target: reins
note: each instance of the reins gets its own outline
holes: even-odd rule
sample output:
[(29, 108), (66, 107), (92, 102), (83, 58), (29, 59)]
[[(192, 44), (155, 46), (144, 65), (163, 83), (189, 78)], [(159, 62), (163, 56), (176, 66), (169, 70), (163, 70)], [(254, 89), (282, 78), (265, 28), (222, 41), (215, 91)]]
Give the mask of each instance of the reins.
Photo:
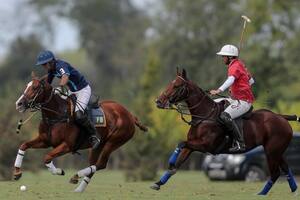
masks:
[[(19, 134), (20, 132), (21, 127), (25, 124), (40, 110), (40, 111), (43, 110), (51, 112), (59, 116), (63, 117), (63, 119), (60, 119), (56, 120), (57, 122), (62, 121), (69, 121), (69, 117), (62, 113), (58, 112), (53, 109), (51, 109), (44, 106), (49, 103), (52, 99), (54, 97), (54, 93), (56, 89), (52, 89), (51, 93), (49, 97), (45, 102), (39, 103), (35, 103), (36, 98), (43, 92), (44, 88), (43, 84), (42, 86), (34, 97), (31, 101), (28, 107), (30, 110), (31, 108), (31, 112), (33, 112), (26, 120), (20, 119), (18, 122), (16, 130), (16, 133)], [(26, 99), (26, 96), (27, 95), (23, 94), (25, 97)]]
[[(202, 89), (197, 86), (197, 89), (204, 93), (198, 103), (189, 107), (190, 106), (184, 106), (181, 104), (175, 103), (177, 104), (170, 104), (170, 105), (169, 109), (174, 110), (176, 110), (181, 115), (181, 119), (186, 123), (190, 125), (198, 124), (200, 122), (207, 120), (211, 121), (215, 121), (215, 119), (211, 118), (212, 113), (214, 112), (216, 108), (218, 109), (217, 103), (216, 105), (215, 103), (213, 107), (211, 110), (208, 114), (204, 116), (198, 115), (193, 114), (184, 112), (183, 109), (187, 109), (191, 110), (199, 107), (202, 103), (205, 98), (207, 93), (209, 93), (209, 91), (207, 90), (203, 91)], [(189, 121), (183, 116), (186, 115), (193, 117), (192, 118), (200, 119), (195, 121), (193, 119)], [(197, 94), (190, 95), (192, 96), (186, 95), (188, 96), (180, 101), (187, 101), (188, 99), (197, 95)], [(227, 98), (229, 97), (225, 96), (217, 94), (216, 96), (218, 96), (223, 98)], [(185, 84), (188, 84), (188, 82), (184, 79), (182, 77), (178, 76), (180, 78), (185, 82)], [(188, 91), (187, 92), (189, 95), (189, 89), (184, 85), (184, 89), (185, 87)], [(163, 95), (167, 96), (164, 94), (163, 94)], [(175, 107), (172, 106), (174, 105)]]

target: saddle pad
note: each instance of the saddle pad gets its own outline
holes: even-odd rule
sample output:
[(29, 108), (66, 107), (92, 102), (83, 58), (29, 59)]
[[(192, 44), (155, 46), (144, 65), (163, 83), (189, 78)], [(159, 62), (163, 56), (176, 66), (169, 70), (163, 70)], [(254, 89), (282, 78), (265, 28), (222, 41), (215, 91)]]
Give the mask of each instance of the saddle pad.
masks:
[(105, 113), (103, 111), (101, 107), (96, 108), (88, 109), (88, 114), (90, 119), (93, 123), (95, 127), (106, 127), (106, 120)]

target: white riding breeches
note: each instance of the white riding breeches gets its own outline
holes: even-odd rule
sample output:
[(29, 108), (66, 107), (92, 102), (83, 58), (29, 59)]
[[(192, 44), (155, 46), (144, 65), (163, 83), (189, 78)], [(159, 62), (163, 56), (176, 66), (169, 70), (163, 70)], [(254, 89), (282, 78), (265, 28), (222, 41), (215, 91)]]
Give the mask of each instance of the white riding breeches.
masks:
[(246, 101), (240, 100), (236, 100), (229, 98), (219, 98), (214, 100), (215, 102), (219, 102), (223, 100), (225, 100), (229, 101), (230, 105), (223, 111), (227, 113), (231, 116), (232, 120), (233, 119), (237, 118), (248, 111), (249, 111), (252, 105), (252, 104)]
[(75, 92), (71, 92), (73, 95), (74, 93), (77, 99), (75, 108), (75, 112), (79, 110), (84, 111), (86, 108), (88, 104), (89, 100), (91, 96), (91, 88), (88, 84), (87, 86), (80, 90)]

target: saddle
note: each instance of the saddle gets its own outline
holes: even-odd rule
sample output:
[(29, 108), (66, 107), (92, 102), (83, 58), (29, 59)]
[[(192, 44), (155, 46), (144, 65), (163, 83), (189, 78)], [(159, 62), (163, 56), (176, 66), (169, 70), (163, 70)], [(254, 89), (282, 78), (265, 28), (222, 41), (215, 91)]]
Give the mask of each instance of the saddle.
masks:
[[(88, 105), (85, 111), (91, 121), (94, 125), (96, 127), (106, 127), (106, 119), (105, 114), (100, 104), (99, 103), (99, 97), (95, 95), (92, 94), (88, 103)], [(70, 94), (71, 103), (74, 105), (71, 105), (71, 114), (73, 117), (73, 113), (75, 112), (75, 107), (77, 99), (75, 95), (73, 93), (71, 96)]]
[(87, 113), (90, 119), (93, 123), (95, 127), (106, 127), (106, 119), (105, 114), (101, 106), (101, 104), (99, 104), (99, 97), (92, 95), (89, 101), (87, 108)]

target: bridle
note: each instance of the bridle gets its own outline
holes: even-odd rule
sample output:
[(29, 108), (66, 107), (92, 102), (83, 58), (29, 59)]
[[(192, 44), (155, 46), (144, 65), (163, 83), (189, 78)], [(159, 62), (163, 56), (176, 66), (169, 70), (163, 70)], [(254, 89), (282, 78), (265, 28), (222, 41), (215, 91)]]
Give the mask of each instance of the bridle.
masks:
[(22, 126), (27, 122), (39, 111), (45, 110), (53, 113), (57, 115), (59, 117), (55, 119), (46, 118), (48, 117), (43, 116), (43, 112), (42, 114), (42, 118), (44, 122), (50, 125), (52, 125), (58, 122), (68, 122), (70, 121), (69, 116), (64, 113), (57, 112), (56, 110), (48, 108), (46, 106), (53, 98), (55, 94), (56, 89), (52, 89), (50, 95), (46, 101), (42, 102), (36, 102), (38, 97), (43, 94), (44, 91), (45, 93), (45, 84), (44, 82), (39, 80), (40, 85), (37, 92), (36, 93), (32, 99), (30, 99), (26, 94), (26, 89), (24, 93), (23, 92), (23, 97), (25, 100), (26, 104), (24, 105), (26, 110), (27, 109), (29, 108), (31, 112), (33, 112), (34, 113), (25, 120), (21, 119), (20, 119), (18, 123), (18, 125), (16, 131), (17, 135), (19, 133)]
[[(45, 104), (43, 103), (37, 103), (36, 101), (38, 97), (42, 94), (43, 94), (43, 93), (45, 89), (44, 83), (42, 82), (40, 82), (40, 87), (39, 87), (37, 92), (35, 94), (33, 98), (29, 98), (26, 94), (26, 92), (23, 93), (24, 99), (25, 99), (27, 103), (26, 102), (25, 106), (27, 110), (29, 108), (31, 112), (36, 112), (34, 111), (40, 110), (41, 104)], [(51, 99), (52, 98), (51, 96), (53, 95), (50, 95)], [(50, 98), (49, 101), (51, 100)]]
[[(189, 106), (182, 105), (180, 102), (184, 102), (188, 100), (188, 99), (197, 95), (198, 94), (194, 94), (190, 95), (190, 90), (188, 86), (189, 82), (180, 76), (176, 76), (179, 78), (183, 81), (183, 84), (175, 90), (172, 94), (168, 96), (164, 91), (162, 94), (163, 96), (168, 99), (168, 105), (167, 109), (176, 110), (181, 115), (181, 119), (185, 122), (190, 125), (194, 125), (195, 124), (193, 118), (190, 122), (184, 118), (184, 114), (192, 117), (200, 120), (197, 120), (197, 125), (199, 121), (201, 122), (205, 120), (215, 121), (215, 119), (212, 119), (211, 116), (217, 106), (215, 105), (208, 114), (204, 116), (191, 114), (183, 111), (183, 109), (188, 109), (190, 110), (198, 108), (202, 103), (206, 97), (206, 93), (201, 89), (197, 86), (200, 92), (204, 92), (201, 98), (196, 104), (189, 107)], [(181, 97), (185, 94), (186, 94), (184, 98)]]
[(39, 81), (40, 85), (37, 92), (36, 93), (32, 99), (28, 98), (28, 97), (24, 92), (23, 95), (25, 99), (27, 103), (28, 102), (25, 106), (27, 110), (29, 108), (31, 112), (35, 112), (41, 110), (45, 110), (54, 113), (59, 116), (64, 116), (64, 114), (60, 113), (53, 109), (48, 108), (44, 105), (47, 105), (52, 99), (53, 98), (55, 89), (53, 89), (52, 88), (51, 93), (47, 100), (43, 102), (36, 102), (37, 98), (45, 92), (45, 84), (43, 81)]

